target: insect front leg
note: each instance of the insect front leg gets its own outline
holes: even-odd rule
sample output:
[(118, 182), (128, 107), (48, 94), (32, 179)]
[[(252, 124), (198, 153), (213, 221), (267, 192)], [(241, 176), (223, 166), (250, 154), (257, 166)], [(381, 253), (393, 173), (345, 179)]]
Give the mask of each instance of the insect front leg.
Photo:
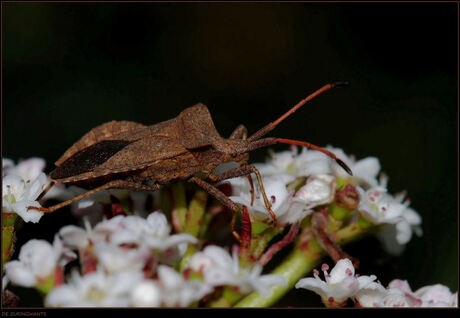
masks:
[(28, 209), (37, 210), (46, 213), (50, 213), (55, 211), (63, 207), (73, 203), (97, 192), (109, 189), (124, 189), (128, 190), (149, 191), (153, 192), (158, 190), (163, 186), (159, 184), (156, 184), (149, 186), (133, 182), (122, 180), (114, 180), (94, 189), (88, 191), (80, 195), (68, 200), (47, 208), (43, 207), (39, 207), (29, 206)]
[[(249, 165), (242, 165), (242, 166), (225, 172), (219, 175), (214, 175), (212, 174), (208, 176), (209, 180), (214, 183), (222, 181), (228, 179), (237, 177), (242, 176), (250, 175), (252, 172), (256, 175), (265, 205), (271, 216), (273, 220), (274, 226), (276, 227), (278, 223), (275, 213), (271, 210), (271, 204), (267, 197), (263, 184), (261, 175), (260, 174), (256, 167)], [(250, 178), (250, 184), (252, 181)]]

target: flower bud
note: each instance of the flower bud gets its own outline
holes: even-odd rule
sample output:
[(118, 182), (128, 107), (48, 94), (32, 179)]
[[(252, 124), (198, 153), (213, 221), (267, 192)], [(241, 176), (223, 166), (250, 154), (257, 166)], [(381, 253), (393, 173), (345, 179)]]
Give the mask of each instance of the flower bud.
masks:
[(355, 210), (358, 206), (359, 202), (359, 196), (358, 192), (355, 187), (349, 184), (347, 184), (344, 189), (337, 191), (335, 197), (335, 201), (336, 205), (345, 209), (351, 211)]

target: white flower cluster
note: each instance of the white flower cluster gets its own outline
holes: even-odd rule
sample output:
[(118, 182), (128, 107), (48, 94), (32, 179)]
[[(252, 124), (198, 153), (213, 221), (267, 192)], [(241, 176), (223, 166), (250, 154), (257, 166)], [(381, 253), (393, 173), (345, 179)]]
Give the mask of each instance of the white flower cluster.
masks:
[[(46, 294), (45, 305), (53, 307), (129, 306), (140, 307), (181, 307), (193, 305), (223, 286), (230, 286), (241, 294), (257, 291), (262, 295), (269, 296), (273, 286), (286, 284), (285, 278), (275, 275), (262, 275), (262, 265), (241, 263), (235, 248), (231, 253), (221, 246), (209, 245), (186, 258), (178, 272), (178, 266), (190, 244), (198, 244), (198, 238), (186, 233), (174, 234), (166, 216), (160, 211), (150, 213), (145, 208), (146, 194), (115, 189), (118, 199), (129, 196), (134, 215), (121, 214), (101, 221), (102, 207), (112, 202), (110, 196), (114, 191), (102, 191), (72, 204), (73, 214), (85, 215), (85, 228), (72, 225), (64, 226), (56, 236), (52, 245), (44, 240), (32, 240), (22, 246), (18, 259), (5, 264), (5, 282), (25, 287), (33, 287)], [(421, 234), (421, 218), (409, 205), (402, 195), (391, 196), (386, 190), (387, 180), (383, 176), (378, 180), (380, 165), (377, 158), (371, 157), (357, 161), (339, 149), (326, 147), (351, 168), (353, 176), (348, 176), (336, 162), (318, 151), (293, 148), (289, 151), (274, 153), (265, 164), (255, 164), (262, 176), (265, 191), (279, 223), (283, 225), (293, 224), (310, 215), (315, 207), (330, 204), (336, 200), (338, 184), (350, 184), (359, 195), (354, 218), (361, 217), (380, 230), (379, 236), (388, 252), (399, 253), (414, 233)], [(323, 301), (330, 306), (341, 306), (350, 298), (362, 306), (404, 304), (397, 296), (396, 280), (386, 290), (377, 281), (375, 276), (355, 276), (350, 260), (340, 260), (329, 275), (327, 266), (322, 266), (327, 281), (319, 280), (318, 272), (314, 270), (314, 278), (301, 279), (296, 286), (311, 289), (322, 295)], [(45, 165), (44, 159), (32, 158), (15, 165), (10, 159), (3, 159), (2, 212), (17, 213), (27, 222), (38, 222), (44, 213), (34, 210), (27, 210), (27, 206), (41, 206), (37, 199), (50, 182), (43, 172)], [(271, 220), (255, 176), (254, 194), (247, 178), (240, 177), (228, 180), (232, 187), (231, 200), (248, 208), (252, 220)], [(439, 301), (430, 296), (435, 291), (422, 289), (412, 293), (406, 288), (403, 295), (409, 304), (426, 304), (437, 305)], [(55, 197), (66, 200), (84, 191), (75, 187), (66, 188), (56, 185), (44, 198)], [(64, 277), (65, 268), (72, 259), (80, 262), (80, 270), (73, 269), (68, 277)], [(444, 293), (438, 286), (437, 293)]]
[[(210, 293), (217, 287), (227, 285), (234, 286), (247, 293), (257, 290), (267, 294), (269, 289), (274, 285), (286, 283), (282, 277), (271, 275), (261, 275), (262, 267), (256, 267), (251, 270), (240, 267), (237, 254), (231, 256), (223, 247), (209, 246), (191, 256), (190, 267), (179, 274), (173, 267), (183, 256), (189, 243), (195, 244), (199, 241), (190, 234), (171, 234), (171, 228), (164, 214), (158, 211), (149, 214), (147, 218), (132, 215), (126, 216), (121, 215), (101, 221), (92, 228), (87, 220), (85, 229), (72, 225), (61, 228), (52, 246), (44, 240), (31, 240), (21, 248), (19, 259), (5, 264), (6, 279), (13, 284), (25, 287), (35, 287), (43, 291), (42, 286), (51, 281), (53, 287), (45, 297), (45, 305), (53, 307), (87, 307), (98, 306), (183, 307), (188, 306)], [(75, 268), (66, 280), (58, 278), (67, 262), (78, 257), (72, 251), (78, 251), (81, 268), (81, 275)], [(202, 279), (190, 278), (191, 271), (202, 274)]]
[(36, 200), (49, 183), (47, 176), (42, 172), (45, 166), (45, 161), (40, 158), (30, 158), (22, 161), (16, 166), (12, 160), (2, 158), (2, 212), (18, 214), (25, 222), (30, 222), (37, 223), (44, 214), (36, 210), (28, 210), (27, 207), (30, 206), (40, 207), (41, 205)]
[[(271, 156), (266, 163), (255, 164), (261, 174), (267, 197), (271, 199), (272, 209), (281, 224), (288, 224), (297, 222), (312, 213), (314, 207), (333, 202), (336, 191), (336, 184), (344, 180), (356, 188), (360, 196), (358, 210), (360, 216), (380, 229), (378, 236), (387, 252), (399, 255), (414, 233), (421, 235), (421, 218), (414, 209), (409, 208), (409, 202), (401, 195), (392, 196), (387, 190), (387, 181), (386, 176), (382, 174), (378, 180), (381, 167), (378, 159), (374, 157), (368, 157), (358, 161), (352, 156), (347, 156), (341, 149), (328, 146), (324, 148), (333, 153), (347, 164), (353, 172), (353, 176), (349, 176), (335, 161), (320, 152), (302, 147), (300, 153), (295, 146), (291, 150), (277, 153), (271, 152)], [(271, 219), (265, 205), (260, 190), (254, 177), (255, 199), (251, 206), (251, 190), (249, 180), (241, 177), (228, 180), (232, 187), (232, 200), (247, 207), (253, 218), (257, 220)], [(306, 182), (296, 191), (291, 185), (299, 178), (306, 178)]]
[(248, 293), (255, 290), (266, 296), (270, 295), (270, 287), (276, 285), (285, 285), (286, 281), (283, 277), (276, 275), (261, 275), (263, 267), (257, 264), (251, 269), (239, 267), (239, 260), (237, 252), (234, 249), (232, 256), (223, 248), (211, 245), (204, 248), (204, 250), (193, 255), (190, 260), (189, 268), (203, 275), (205, 282), (214, 287), (221, 286), (233, 286), (238, 288), (241, 293)]
[[(16, 165), (13, 160), (6, 158), (2, 158), (2, 211), (8, 213), (16, 213), (26, 222), (38, 223), (44, 213), (33, 209), (27, 210), (28, 206), (42, 207), (37, 199), (44, 189), (49, 185), (50, 181), (43, 171), (46, 165), (45, 159), (33, 157), (21, 161)], [(133, 213), (145, 214), (145, 211), (137, 205), (145, 203), (146, 193), (115, 189), (98, 192), (76, 202), (71, 205), (71, 210), (74, 215), (78, 217), (87, 215), (93, 223), (98, 221), (102, 216), (102, 205), (110, 203), (110, 195), (113, 195), (120, 199), (130, 196), (134, 202)], [(70, 199), (87, 191), (86, 190), (75, 186), (66, 187), (64, 184), (55, 184), (44, 196), (41, 200), (55, 199), (63, 201)]]
[(42, 284), (46, 283), (49, 279), (54, 280), (56, 271), (61, 269), (70, 261), (78, 256), (65, 246), (57, 234), (52, 245), (46, 241), (33, 239), (24, 244), (21, 248), (19, 255), (18, 260), (8, 262), (4, 266), (7, 280), (13, 284), (25, 287), (37, 287)]
[(386, 288), (376, 281), (376, 275), (366, 276), (355, 275), (355, 271), (352, 262), (348, 259), (340, 259), (329, 274), (327, 265), (323, 264), (322, 268), (325, 278), (324, 282), (319, 276), (319, 272), (314, 269), (314, 278), (305, 278), (300, 280), (295, 287), (311, 290), (320, 295), (323, 302), (326, 306), (333, 307), (344, 307), (349, 299), (353, 300), (357, 306), (364, 307), (458, 307), (458, 292), (452, 294), (447, 286), (439, 284), (422, 287), (413, 293), (407, 281), (397, 279), (392, 281)]

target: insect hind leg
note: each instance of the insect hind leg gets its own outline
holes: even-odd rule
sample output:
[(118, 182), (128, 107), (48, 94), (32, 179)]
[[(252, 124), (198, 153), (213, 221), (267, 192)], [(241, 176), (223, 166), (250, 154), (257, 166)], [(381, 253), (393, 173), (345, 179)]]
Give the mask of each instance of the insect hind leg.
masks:
[(239, 209), (238, 205), (225, 195), (224, 193), (214, 186), (203, 180), (196, 177), (193, 177), (187, 180), (196, 184), (202, 188), (211, 195), (220, 201), (226, 207), (233, 211), (233, 213), (230, 227), (233, 235), (239, 242), (241, 242), (240, 235), (236, 232), (235, 227), (236, 219)]
[(61, 208), (71, 204), (75, 202), (93, 194), (97, 192), (109, 189), (124, 189), (128, 190), (149, 191), (153, 192), (158, 190), (163, 186), (159, 184), (150, 185), (152, 186), (121, 180), (113, 180), (103, 185), (88, 191), (84, 193), (73, 198), (50, 207), (41, 207), (29, 206), (27, 210), (37, 210), (41, 212), (47, 213), (51, 213)]

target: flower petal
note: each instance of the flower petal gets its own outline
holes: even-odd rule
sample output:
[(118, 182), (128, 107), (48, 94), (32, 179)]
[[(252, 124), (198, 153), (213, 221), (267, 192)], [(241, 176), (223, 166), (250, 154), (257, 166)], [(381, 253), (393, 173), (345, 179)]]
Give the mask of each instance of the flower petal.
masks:
[(28, 207), (31, 206), (37, 207), (41, 207), (41, 205), (36, 201), (19, 201), (21, 202), (14, 203), (12, 206), (14, 211), (26, 222), (38, 223), (41, 218), (44, 214), (44, 213), (36, 210), (30, 209), (29, 211)]
[(350, 259), (345, 258), (339, 260), (331, 271), (328, 279), (328, 283), (331, 284), (337, 284), (344, 280), (346, 278), (354, 275), (355, 272), (354, 267)]
[(28, 266), (24, 263), (20, 261), (11, 261), (4, 265), (6, 276), (10, 282), (16, 285), (24, 287), (33, 287), (38, 283), (33, 273)]

